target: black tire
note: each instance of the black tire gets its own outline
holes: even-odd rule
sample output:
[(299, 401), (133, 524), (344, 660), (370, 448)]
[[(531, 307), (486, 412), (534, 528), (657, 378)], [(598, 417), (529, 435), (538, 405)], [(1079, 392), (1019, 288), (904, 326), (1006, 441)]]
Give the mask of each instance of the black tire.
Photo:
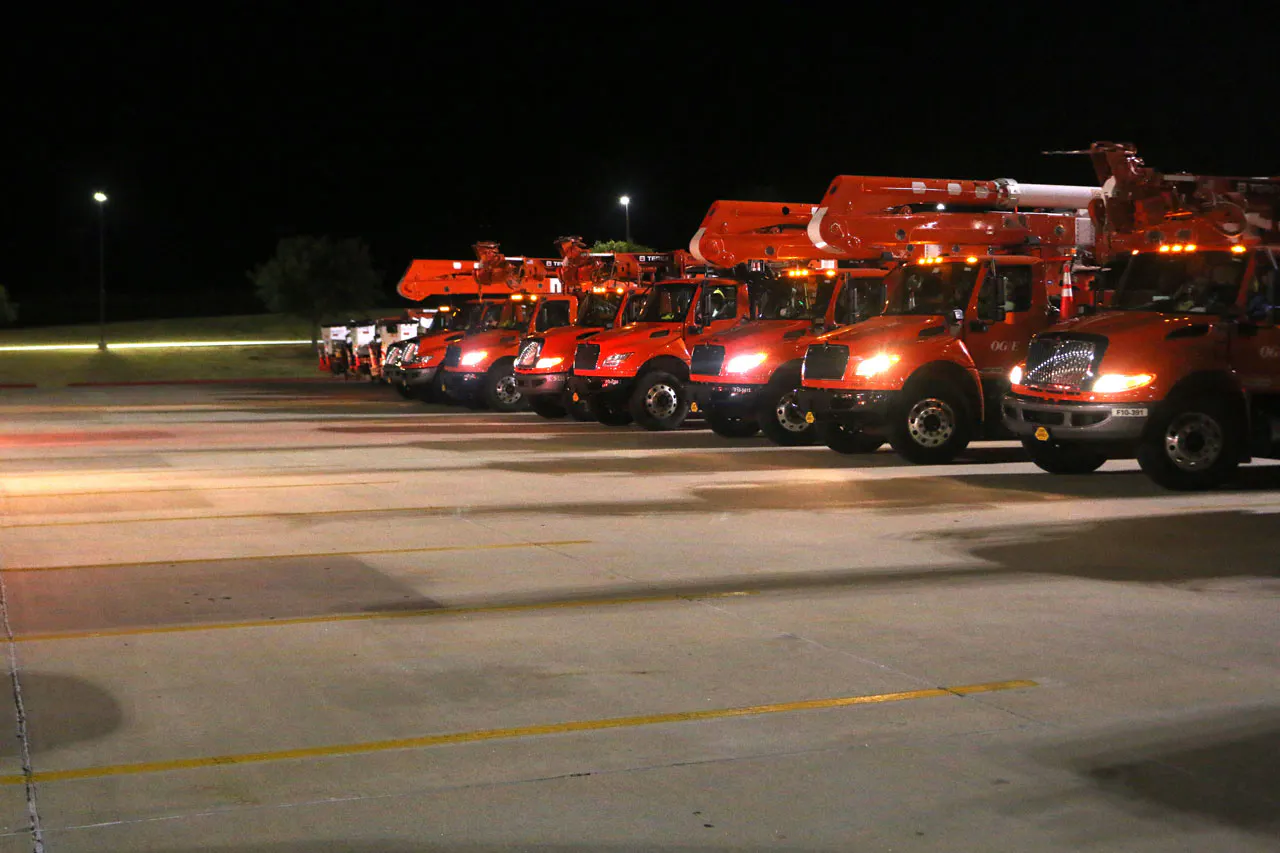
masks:
[(757, 419), (761, 430), (768, 439), (781, 446), (800, 446), (811, 445), (819, 441), (817, 425), (805, 419), (806, 412), (796, 404), (796, 393), (800, 384), (797, 376), (793, 387), (788, 383), (777, 386), (771, 384), (766, 390), (758, 412)]
[(611, 426), (624, 426), (632, 423), (632, 416), (625, 408), (612, 406), (607, 400), (596, 396), (586, 397), (586, 405), (593, 419), (604, 425)]
[(1036, 466), (1051, 474), (1087, 474), (1097, 470), (1107, 460), (1104, 455), (1081, 444), (1057, 443), (1050, 441), (1042, 441), (1032, 438), (1022, 438), (1022, 444)]
[(821, 441), (831, 449), (841, 454), (852, 455), (868, 454), (876, 451), (886, 442), (883, 436), (868, 434), (859, 429), (836, 422), (826, 422), (821, 424), (817, 433)]
[(585, 422), (592, 422), (598, 420), (592, 413), (586, 400), (580, 398), (575, 401), (572, 394), (566, 394), (563, 404), (569, 415), (574, 421)]
[(412, 395), (409, 388), (402, 382), (396, 381), (398, 382), (393, 383), (395, 389), (400, 396), (407, 399), (413, 396)]
[(664, 431), (678, 429), (688, 415), (689, 401), (684, 381), (675, 375), (657, 368), (649, 371), (638, 377), (629, 404), (630, 413), (637, 424), (650, 431)]
[(969, 409), (963, 392), (946, 380), (928, 379), (923, 381), (909, 382), (890, 412), (889, 442), (899, 455), (916, 464), (945, 464), (955, 459), (968, 445), (971, 435), (971, 426)]
[(563, 419), (567, 413), (565, 408), (555, 399), (546, 395), (529, 397), (530, 408), (539, 416), (548, 419)]
[(1220, 485), (1230, 478), (1239, 464), (1239, 452), (1235, 439), (1239, 431), (1224, 401), (1206, 396), (1188, 397), (1179, 400), (1175, 399), (1158, 408), (1139, 444), (1137, 458), (1141, 469), (1154, 481), (1165, 488), (1182, 491), (1204, 490)]
[(513, 360), (508, 359), (495, 363), (486, 373), (481, 392), (481, 399), (490, 410), (496, 412), (516, 412), (526, 407), (527, 401), (516, 385)]
[(759, 425), (754, 419), (744, 418), (735, 418), (714, 414), (708, 414), (707, 418), (709, 425), (713, 432), (722, 437), (732, 439), (741, 439), (753, 437), (759, 430)]

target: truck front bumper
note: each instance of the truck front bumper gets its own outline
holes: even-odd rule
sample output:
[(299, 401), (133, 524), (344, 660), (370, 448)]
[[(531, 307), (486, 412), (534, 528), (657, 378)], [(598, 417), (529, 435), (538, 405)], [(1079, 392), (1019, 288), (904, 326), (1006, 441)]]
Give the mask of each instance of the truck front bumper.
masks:
[(435, 380), (439, 368), (438, 365), (418, 368), (402, 368), (398, 370), (399, 378), (406, 386), (414, 387), (429, 384)]
[(526, 397), (552, 395), (560, 395), (564, 393), (568, 385), (569, 373), (541, 374), (527, 374), (516, 372), (515, 377), (517, 389)]
[(615, 405), (623, 403), (628, 399), (635, 383), (635, 377), (597, 377), (572, 375), (569, 379), (569, 389), (571, 394), (576, 394), (578, 398), (601, 397), (606, 399)]
[(869, 390), (851, 391), (821, 388), (801, 388), (797, 395), (797, 405), (803, 410), (812, 414), (817, 421), (831, 421), (864, 427), (873, 427), (887, 422), (897, 391), (877, 391)]
[(766, 385), (761, 384), (750, 385), (703, 382), (690, 382), (687, 387), (691, 403), (691, 411), (706, 413), (714, 412), (728, 417), (740, 417), (753, 416), (760, 403)]
[(1152, 407), (1151, 403), (1134, 403), (1124, 404), (1057, 402), (1010, 392), (1004, 396), (1001, 406), (1003, 424), (1018, 437), (1067, 442), (1127, 443), (1136, 442), (1144, 432)]
[(443, 386), (446, 393), (451, 397), (458, 400), (470, 400), (478, 395), (485, 375), (484, 373), (470, 373), (445, 370), (443, 374)]

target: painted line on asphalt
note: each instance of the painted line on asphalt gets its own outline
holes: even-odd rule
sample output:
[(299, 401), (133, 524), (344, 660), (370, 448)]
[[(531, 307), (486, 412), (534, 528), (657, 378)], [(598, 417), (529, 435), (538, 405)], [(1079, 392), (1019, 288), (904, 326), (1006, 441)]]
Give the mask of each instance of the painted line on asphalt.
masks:
[(245, 490), (342, 486), (358, 486), (392, 484), (400, 482), (399, 480), (380, 480), (378, 481), (344, 481), (313, 483), (244, 485), (226, 486), (191, 486), (125, 489), (73, 492), (44, 493), (28, 492), (23, 493), (11, 492), (4, 493), (5, 499), (30, 499), (128, 495), (148, 493), (168, 493), (175, 492)]
[(440, 608), (256, 620), (247, 621), (64, 632), (16, 635), (13, 642), (35, 642), (58, 641), (238, 629), (247, 629), (282, 626), (432, 617), (461, 616), (618, 606), (703, 600), (760, 595), (756, 590), (625, 597), (606, 599), (581, 599), (536, 603)]
[(435, 515), (448, 514), (460, 511), (459, 507), (424, 506), (420, 507), (401, 507), (311, 511), (213, 514), (181, 516), (163, 516), (120, 519), (78, 520), (32, 523), (0, 524), (0, 529), (7, 530), (11, 529), (136, 524), (175, 522), (204, 522), (228, 519), (260, 519), (379, 514), (406, 514), (419, 513)]
[(131, 568), (151, 566), (171, 566), (189, 564), (285, 560), (420, 553), (478, 551), (526, 548), (551, 547), (591, 544), (593, 540), (559, 540), (487, 544), (387, 549), (370, 549), (336, 552), (327, 552), (292, 554), (190, 558), (163, 560), (26, 567), (6, 567), (0, 570), (2, 574), (75, 570), (110, 569)]
[[(731, 708), (676, 712), (469, 731), (377, 741), (160, 761), (129, 763), (37, 772), (32, 775), (32, 782), (43, 783), (144, 774), (227, 766), (334, 757), (561, 734), (757, 716), (772, 714), (889, 703), (931, 698), (954, 697), (1036, 687), (1038, 682), (1027, 680), (1011, 680), (891, 693), (852, 696)], [(0, 784), (9, 786), (26, 784), (23, 775), (0, 775)]]

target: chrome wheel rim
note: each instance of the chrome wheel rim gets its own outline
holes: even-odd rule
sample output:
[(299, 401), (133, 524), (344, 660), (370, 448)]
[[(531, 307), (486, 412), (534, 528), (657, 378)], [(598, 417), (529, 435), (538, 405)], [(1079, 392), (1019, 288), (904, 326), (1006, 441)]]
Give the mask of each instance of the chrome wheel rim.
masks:
[(908, 431), (913, 441), (922, 447), (931, 449), (943, 446), (951, 439), (956, 430), (956, 418), (952, 407), (944, 401), (936, 398), (927, 398), (914, 404), (907, 415)]
[(519, 402), (522, 396), (516, 385), (516, 381), (513, 375), (508, 375), (503, 377), (499, 380), (495, 389), (495, 394), (501, 403), (507, 405), (511, 405)]
[(785, 394), (780, 398), (775, 408), (775, 415), (781, 427), (789, 432), (800, 433), (812, 427), (805, 419), (803, 411), (798, 404), (796, 395), (793, 391)]
[(1169, 425), (1165, 432), (1164, 443), (1166, 455), (1177, 468), (1184, 471), (1201, 471), (1212, 466), (1220, 458), (1224, 445), (1224, 436), (1220, 424), (1208, 415), (1196, 412), (1189, 412), (1178, 416)]
[(645, 401), (646, 411), (656, 419), (667, 419), (676, 413), (679, 403), (678, 391), (668, 385), (661, 382), (650, 387), (646, 392)]

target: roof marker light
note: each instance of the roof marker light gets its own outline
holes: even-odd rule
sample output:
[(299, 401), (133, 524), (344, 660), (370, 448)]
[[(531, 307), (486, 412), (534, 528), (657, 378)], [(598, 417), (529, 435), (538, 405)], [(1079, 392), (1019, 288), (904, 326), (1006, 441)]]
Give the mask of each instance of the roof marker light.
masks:
[(1237, 245), (1232, 245), (1230, 251), (1235, 254), (1243, 254), (1247, 249), (1244, 245), (1236, 244)]
[(976, 256), (968, 256), (965, 261), (966, 264), (971, 265), (977, 263), (978, 259)]
[(1166, 244), (1160, 246), (1158, 251), (1161, 253), (1168, 253), (1170, 250), (1170, 246)]

